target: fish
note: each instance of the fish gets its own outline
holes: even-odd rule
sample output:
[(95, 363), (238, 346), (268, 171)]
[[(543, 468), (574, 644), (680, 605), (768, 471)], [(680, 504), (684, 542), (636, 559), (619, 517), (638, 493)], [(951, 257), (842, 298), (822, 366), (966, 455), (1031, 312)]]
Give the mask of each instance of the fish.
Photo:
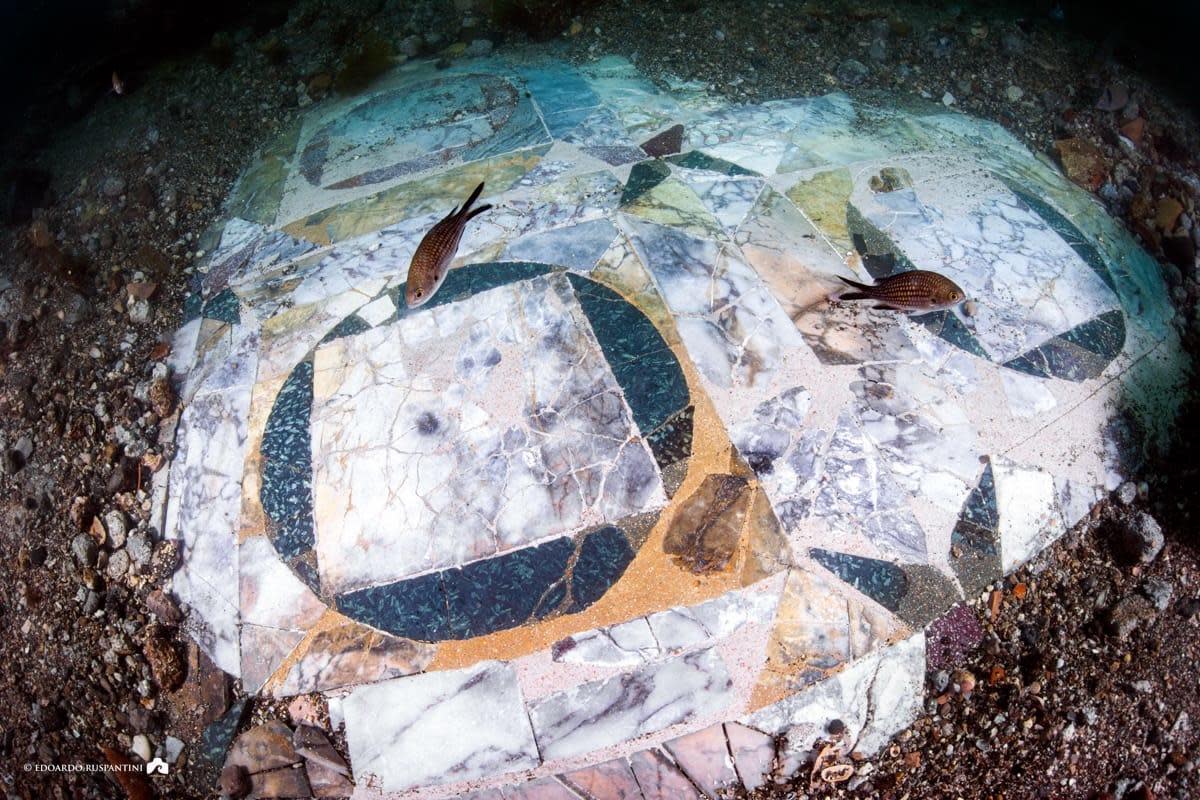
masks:
[(876, 308), (910, 311), (932, 311), (955, 307), (966, 300), (965, 292), (951, 280), (937, 273), (924, 270), (913, 270), (889, 276), (872, 285), (863, 284), (838, 276), (842, 281), (858, 291), (842, 293), (838, 299), (843, 300), (869, 299), (877, 301)]
[(409, 267), (406, 290), (406, 303), (409, 308), (416, 308), (427, 302), (437, 291), (445, 279), (468, 221), (493, 207), (488, 203), (472, 209), (472, 205), (479, 197), (484, 187), (482, 181), (462, 206), (454, 209), (427, 232), (415, 250)]
[(114, 70), (111, 76), (111, 91), (118, 95), (123, 95), (125, 91), (125, 84), (116, 71)]

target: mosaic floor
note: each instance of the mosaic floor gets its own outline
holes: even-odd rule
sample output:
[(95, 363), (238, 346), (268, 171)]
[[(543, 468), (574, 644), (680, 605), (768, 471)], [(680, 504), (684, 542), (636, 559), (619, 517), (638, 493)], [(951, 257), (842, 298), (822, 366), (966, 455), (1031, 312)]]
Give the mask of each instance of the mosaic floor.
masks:
[[(1121, 480), (1178, 398), (1179, 353), (1156, 264), (1082, 192), (997, 126), (939, 108), (866, 108), (839, 94), (735, 108), (686, 83), (661, 91), (615, 57), (576, 67), (544, 57), (497, 56), (438, 69), (424, 61), (400, 66), (365, 94), (316, 106), (242, 178), (199, 269), (173, 355), (183, 403), (172, 467), (156, 494), (166, 536), (183, 540), (186, 558), (173, 584), (197, 641), (252, 694), (324, 693), (348, 743), (358, 797), (697, 797), (736, 782), (755, 787), (774, 766), (793, 772), (832, 719), (843, 721), (842, 748), (871, 753), (918, 714), (925, 663), (924, 626), (1050, 544)], [(975, 308), (909, 316), (829, 299), (843, 276), (865, 281), (915, 267), (942, 272), (967, 290)], [(403, 300), (408, 262), (422, 234), (483, 180), (491, 210), (470, 223), (447, 281), (430, 303), (410, 311)]]

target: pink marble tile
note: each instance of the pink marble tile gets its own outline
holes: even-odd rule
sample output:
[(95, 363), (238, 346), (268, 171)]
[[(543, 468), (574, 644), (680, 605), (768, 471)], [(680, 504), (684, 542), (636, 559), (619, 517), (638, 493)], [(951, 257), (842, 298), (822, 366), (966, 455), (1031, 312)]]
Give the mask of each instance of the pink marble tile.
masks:
[(773, 738), (761, 732), (734, 722), (725, 723), (725, 731), (739, 778), (747, 790), (753, 790), (765, 784), (773, 770), (776, 750)]
[(643, 795), (628, 763), (625, 759), (616, 759), (559, 776), (560, 780), (587, 800), (642, 800)]
[(676, 768), (664, 754), (657, 750), (652, 749), (633, 754), (630, 758), (631, 767), (644, 796), (656, 800), (698, 800), (702, 797), (685, 775)]
[(502, 787), (502, 790), (505, 800), (578, 800), (577, 796), (566, 788), (554, 778), (546, 777), (528, 783)]
[(663, 744), (686, 774), (709, 797), (717, 797), (719, 790), (737, 782), (737, 777), (727, 745), (723, 726), (718, 723), (700, 731), (677, 738)]

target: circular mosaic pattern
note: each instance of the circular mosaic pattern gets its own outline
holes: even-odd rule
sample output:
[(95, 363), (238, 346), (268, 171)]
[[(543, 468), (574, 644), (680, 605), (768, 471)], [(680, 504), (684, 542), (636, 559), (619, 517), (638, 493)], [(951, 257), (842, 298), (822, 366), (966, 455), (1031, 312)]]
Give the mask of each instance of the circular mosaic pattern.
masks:
[[(374, 326), (355, 313), (341, 322), (294, 368), (275, 400), (262, 439), (261, 502), (276, 551), (314, 591), (344, 614), (381, 630), (423, 641), (470, 638), (561, 614), (578, 613), (598, 600), (622, 576), (667, 498), (661, 472), (687, 459), (691, 451), (691, 400), (680, 364), (649, 318), (618, 294), (589, 278), (536, 262), (498, 262), (454, 269), (432, 302), (412, 311), (403, 304), (404, 284), (384, 294), (396, 310)], [(454, 356), (445, 373), (486, 389), (491, 420), (481, 420), (470, 402), (450, 409), (439, 401), (465, 392), (457, 382), (439, 384), (435, 367), (398, 378), (402, 340), (429, 358), (439, 345)], [(494, 342), (487, 337), (487, 320), (500, 319), (507, 331), (514, 326), (510, 312), (531, 327), (529, 336)], [(386, 485), (380, 506), (354, 496), (363, 492), (364, 475)], [(366, 379), (344, 365), (375, 361)], [(508, 417), (501, 415), (508, 394), (521, 398)], [(351, 357), (341, 348), (363, 348), (371, 358)], [(515, 386), (501, 382), (505, 369), (517, 371)], [(376, 374), (386, 374), (388, 382), (375, 392)], [(455, 495), (459, 474), (470, 492)]]
[(311, 186), (319, 186), (338, 167), (386, 153), (386, 163), (360, 173), (342, 176), (323, 189), (343, 189), (374, 184), (434, 166), (493, 137), (512, 118), (520, 95), (511, 83), (495, 76), (470, 74), (426, 81), (411, 87), (384, 92), (375, 96), (320, 128), (310, 139), (300, 155), (300, 171)]

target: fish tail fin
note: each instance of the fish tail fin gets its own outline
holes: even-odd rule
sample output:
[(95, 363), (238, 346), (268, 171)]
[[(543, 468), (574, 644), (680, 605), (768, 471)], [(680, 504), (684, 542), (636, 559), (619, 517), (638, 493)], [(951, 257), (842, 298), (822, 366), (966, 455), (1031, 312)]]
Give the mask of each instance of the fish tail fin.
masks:
[(468, 212), (469, 212), (473, 203), (478, 199), (484, 188), (485, 183), (481, 181), (474, 190), (467, 200), (457, 212), (459, 216), (464, 216), (465, 218), (469, 218)]
[(465, 222), (482, 213), (494, 207), (490, 204), (484, 204), (462, 215), (462, 221)]
[[(849, 279), (839, 275), (838, 278), (846, 284), (856, 289), (866, 291), (873, 288), (869, 286)], [(860, 298), (851, 298), (851, 294), (841, 295), (845, 299), (862, 299)]]

